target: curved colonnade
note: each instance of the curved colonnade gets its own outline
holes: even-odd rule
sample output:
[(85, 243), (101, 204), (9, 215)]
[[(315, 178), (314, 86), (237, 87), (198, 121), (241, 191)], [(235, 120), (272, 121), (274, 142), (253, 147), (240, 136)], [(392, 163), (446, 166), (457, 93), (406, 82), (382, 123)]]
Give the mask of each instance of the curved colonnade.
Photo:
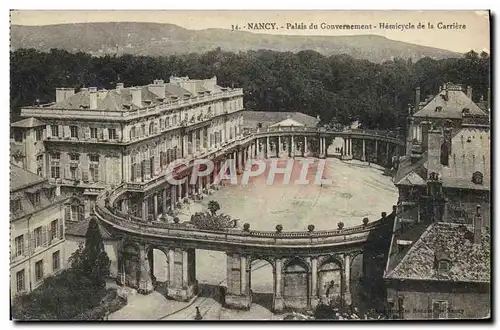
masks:
[[(147, 182), (125, 182), (99, 196), (95, 206), (95, 214), (118, 240), (118, 283), (136, 288), (143, 294), (151, 292), (158, 283), (153, 275), (153, 248), (165, 253), (167, 279), (164, 284), (169, 298), (186, 301), (195, 295), (197, 290), (195, 249), (222, 251), (227, 254), (227, 288), (225, 292), (225, 305), (234, 308), (250, 308), (252, 299), (251, 280), (251, 265), (253, 260), (266, 260), (273, 267), (273, 310), (278, 312), (286, 308), (312, 308), (321, 300), (339, 297), (348, 304), (351, 300), (351, 266), (354, 258), (362, 258), (362, 278), (381, 278), (383, 270), (376, 258), (385, 251), (396, 209), (389, 216), (384, 212), (379, 220), (344, 229), (317, 231), (312, 228), (305, 232), (262, 231), (230, 229), (220, 231), (200, 230), (184, 224), (159, 221), (158, 214), (172, 213), (187, 200), (201, 198), (212, 189), (215, 175), (198, 179), (195, 184), (169, 185), (167, 179), (173, 173), (166, 173)], [(286, 156), (290, 157), (303, 156), (328, 157), (328, 147), (337, 136), (345, 140), (336, 156), (346, 159), (370, 160), (389, 167), (391, 156), (400, 155), (404, 149), (404, 141), (391, 134), (357, 130), (340, 132), (292, 127), (254, 132), (188, 160), (189, 164), (184, 168), (189, 169), (195, 159), (203, 158), (212, 160), (218, 170), (225, 159), (234, 158), (237, 170), (241, 170), (249, 159), (260, 157)], [(130, 212), (131, 205), (137, 202), (137, 196), (142, 199), (142, 208), (134, 213)], [(182, 171), (181, 176), (189, 177), (189, 171)]]

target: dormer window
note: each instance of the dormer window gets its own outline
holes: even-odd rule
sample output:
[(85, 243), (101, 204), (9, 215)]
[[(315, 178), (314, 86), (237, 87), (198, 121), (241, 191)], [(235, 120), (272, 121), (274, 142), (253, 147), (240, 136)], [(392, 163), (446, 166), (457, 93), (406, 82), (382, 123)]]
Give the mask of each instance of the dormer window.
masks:
[(438, 262), (437, 269), (439, 273), (445, 273), (449, 271), (451, 267), (451, 264), (449, 260), (439, 260)]
[(442, 111), (442, 107), (441, 106), (437, 106), (435, 109), (436, 112), (441, 112)]
[(463, 108), (462, 113), (463, 114), (469, 114), (470, 113), (470, 109), (468, 108)]
[(472, 178), (472, 182), (475, 184), (483, 184), (483, 176), (481, 172), (477, 171), (473, 173)]

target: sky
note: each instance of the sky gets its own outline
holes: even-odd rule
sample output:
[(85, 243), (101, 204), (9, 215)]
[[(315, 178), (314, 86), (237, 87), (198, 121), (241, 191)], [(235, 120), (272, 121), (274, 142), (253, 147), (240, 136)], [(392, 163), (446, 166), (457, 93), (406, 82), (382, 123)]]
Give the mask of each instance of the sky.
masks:
[[(248, 32), (248, 23), (256, 23), (263, 22), (276, 23), (277, 30), (253, 30), (249, 32), (260, 33), (294, 35), (330, 35), (335, 36), (372, 34), (384, 36), (390, 39), (444, 49), (464, 53), (472, 49), (478, 52), (485, 51), (490, 52), (490, 24), (488, 11), (330, 11), (219, 11), (162, 11), (158, 10), (150, 11), (127, 11), (123, 10), (109, 11), (102, 10), (62, 11), (49, 10), (43, 11), (34, 11), (25, 10), (11, 12), (11, 24), (22, 25), (42, 25), (89, 22), (150, 22), (175, 24), (188, 29), (197, 30), (212, 28), (232, 29), (232, 25), (236, 25)], [(372, 25), (371, 29), (359, 30), (321, 29), (321, 22), (328, 25), (345, 24)], [(415, 28), (397, 30), (380, 28), (380, 23), (407, 25), (412, 24)], [(308, 27), (312, 24), (316, 24), (317, 29), (286, 29), (287, 23), (303, 23)], [(453, 24), (461, 26), (461, 29), (442, 29), (443, 25), (452, 26)], [(427, 29), (417, 29), (419, 22)], [(433, 25), (434, 29), (429, 29), (429, 24)]]

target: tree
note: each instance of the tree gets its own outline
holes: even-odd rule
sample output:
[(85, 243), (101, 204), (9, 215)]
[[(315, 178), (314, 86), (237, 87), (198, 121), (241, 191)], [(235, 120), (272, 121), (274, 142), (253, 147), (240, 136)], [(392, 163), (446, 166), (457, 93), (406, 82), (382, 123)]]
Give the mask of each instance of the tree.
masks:
[(90, 220), (86, 235), (86, 239), (85, 246), (81, 246), (74, 252), (70, 258), (70, 261), (72, 269), (91, 280), (98, 287), (105, 287), (105, 279), (107, 275), (109, 275), (110, 260), (104, 249), (104, 245), (97, 220), (94, 215)]
[(208, 208), (212, 215), (215, 216), (217, 211), (220, 210), (220, 205), (217, 201), (213, 201), (213, 200), (208, 203)]

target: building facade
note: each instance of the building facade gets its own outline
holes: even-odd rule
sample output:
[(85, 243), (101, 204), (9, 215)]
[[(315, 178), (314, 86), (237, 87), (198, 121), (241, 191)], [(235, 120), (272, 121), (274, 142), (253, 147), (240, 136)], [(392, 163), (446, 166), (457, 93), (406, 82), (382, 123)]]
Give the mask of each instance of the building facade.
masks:
[[(187, 77), (171, 77), (169, 83), (159, 79), (146, 86), (126, 87), (119, 82), (113, 90), (99, 90), (95, 87), (81, 88), (76, 94), (74, 89), (64, 88), (56, 89), (56, 102), (22, 109), (21, 116), (26, 118), (12, 125), (11, 140), (12, 152), (11, 159), (24, 168), (47, 177), (49, 181), (61, 187), (61, 193), (70, 196), (78, 196), (83, 206), (83, 217), (88, 217), (97, 196), (105, 187), (124, 183), (146, 183), (159, 177), (172, 161), (179, 158), (193, 158), (215, 148), (220, 148), (227, 142), (235, 139), (242, 134), (243, 93), (241, 89), (234, 89), (217, 86), (217, 77), (204, 80), (192, 80)], [(69, 213), (67, 219), (79, 219), (82, 215)], [(140, 215), (142, 208), (132, 211)]]
[(392, 240), (385, 274), (388, 303), (397, 318), (477, 318), (489, 316), (490, 306), (490, 225), (491, 221), (490, 182), (490, 131), (489, 116), (471, 100), (472, 89), (449, 83), (444, 85), (436, 96), (423, 103), (419, 101), (419, 88), (416, 94), (418, 111), (409, 118), (409, 127), (406, 156), (400, 158), (394, 181), (399, 190), (398, 212), (395, 220)]
[(66, 206), (67, 197), (59, 195), (58, 188), (50, 184), (47, 179), (25, 170), (15, 165), (11, 165), (10, 200), (10, 246), (11, 256), (10, 261), (11, 297), (36, 289), (48, 276), (56, 274), (66, 267), (66, 263), (64, 247), (65, 235), (64, 211)]

